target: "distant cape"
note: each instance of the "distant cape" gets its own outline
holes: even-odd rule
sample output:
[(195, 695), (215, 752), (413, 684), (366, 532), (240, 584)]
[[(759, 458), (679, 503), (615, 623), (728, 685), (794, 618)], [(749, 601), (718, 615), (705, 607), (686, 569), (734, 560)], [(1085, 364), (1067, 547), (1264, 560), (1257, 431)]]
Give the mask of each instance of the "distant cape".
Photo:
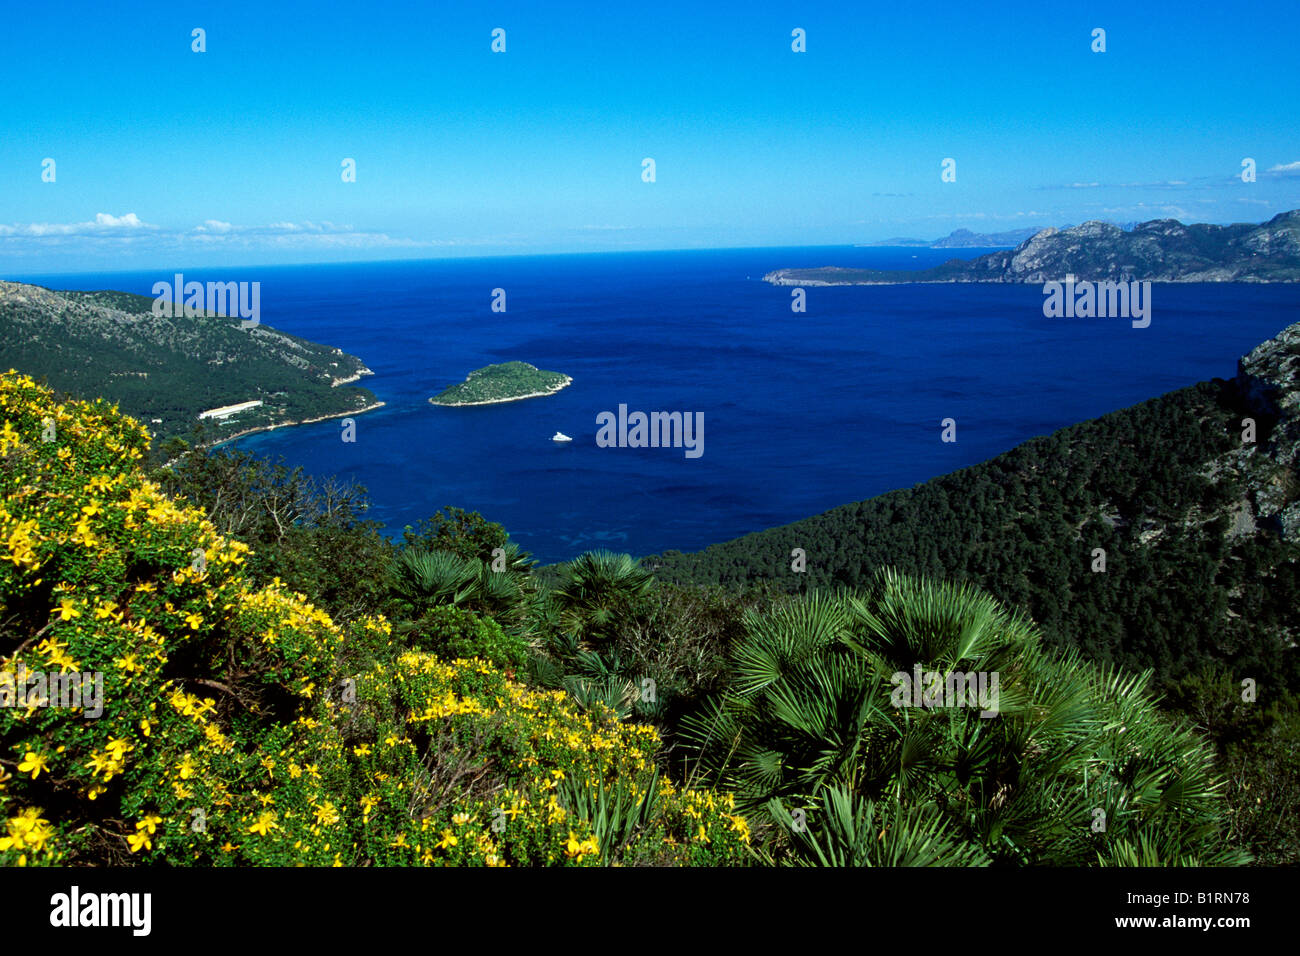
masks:
[(1185, 224), (1173, 219), (1151, 220), (1127, 229), (1098, 220), (1063, 229), (1045, 228), (1009, 250), (990, 253), (970, 260), (952, 259), (936, 267), (920, 270), (878, 270), (829, 266), (797, 269), (778, 269), (763, 276), (766, 282), (786, 286), (812, 286), (949, 282), (1040, 283), (1063, 280), (1068, 274), (1089, 281), (1115, 280), (1169, 282), (1300, 282), (1300, 210), (1291, 210), (1261, 224)]

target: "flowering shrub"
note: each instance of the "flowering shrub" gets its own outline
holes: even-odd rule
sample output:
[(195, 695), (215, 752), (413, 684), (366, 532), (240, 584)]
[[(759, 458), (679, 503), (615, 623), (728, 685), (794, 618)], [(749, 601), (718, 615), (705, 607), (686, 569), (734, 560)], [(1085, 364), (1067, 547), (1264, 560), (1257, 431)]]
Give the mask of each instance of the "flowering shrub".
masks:
[(527, 643), (521, 638), (506, 631), (494, 620), (452, 605), (443, 605), (432, 608), (421, 617), (419, 635), (413, 642), (418, 648), (430, 650), (445, 658), (480, 658), (502, 668), (511, 669), (522, 667), (527, 659)]
[[(523, 688), (486, 659), (446, 659), (400, 646), (386, 620), (367, 617), (344, 630), (278, 581), (254, 588), (245, 569), (249, 548), (218, 533), (199, 511), (172, 502), (140, 470), (148, 433), (107, 403), (58, 402), (32, 379), (9, 372), (0, 379), (0, 674), (24, 678), (0, 683), (0, 865), (163, 863), (186, 865), (591, 865), (607, 862), (731, 863), (747, 860), (748, 827), (725, 796), (658, 785), (651, 812), (615, 848), (599, 846), (603, 820), (561, 792), (560, 783), (600, 788), (615, 784), (652, 791), (658, 736), (652, 727), (623, 724), (599, 708), (582, 714), (564, 694)], [(486, 618), (453, 635), (504, 665), (513, 659)], [(55, 693), (56, 677), (82, 676), (80, 707)], [(86, 693), (92, 673), (98, 681), (93, 710)]]

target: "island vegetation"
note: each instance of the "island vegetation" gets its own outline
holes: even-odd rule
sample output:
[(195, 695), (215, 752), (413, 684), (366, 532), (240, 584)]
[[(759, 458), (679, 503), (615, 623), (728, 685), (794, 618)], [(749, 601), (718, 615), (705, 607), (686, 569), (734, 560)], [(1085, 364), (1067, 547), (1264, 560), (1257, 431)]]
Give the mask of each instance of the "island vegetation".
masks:
[(519, 360), (487, 366), (470, 372), (465, 381), (450, 386), (429, 400), (431, 404), (451, 406), (485, 405), (550, 395), (568, 386), (572, 381), (571, 377), (560, 373), (540, 370), (530, 364)]

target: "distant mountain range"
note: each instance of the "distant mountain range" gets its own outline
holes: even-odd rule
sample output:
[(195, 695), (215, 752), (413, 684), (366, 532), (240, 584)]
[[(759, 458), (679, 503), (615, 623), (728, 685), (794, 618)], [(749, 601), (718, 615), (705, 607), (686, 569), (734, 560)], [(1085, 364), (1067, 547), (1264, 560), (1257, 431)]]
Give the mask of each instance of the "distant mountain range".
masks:
[(907, 247), (930, 248), (983, 248), (1014, 247), (1041, 230), (1038, 226), (995, 233), (975, 233), (966, 229), (957, 229), (945, 237), (933, 240), (910, 238), (892, 238), (876, 242), (859, 244), (862, 247)]
[(1185, 224), (1169, 218), (1136, 224), (1131, 230), (1096, 220), (1072, 227), (1043, 229), (1010, 250), (991, 253), (969, 260), (955, 259), (925, 270), (877, 270), (837, 267), (779, 269), (764, 276), (766, 282), (786, 286), (814, 286), (927, 282), (1005, 282), (1046, 283), (1073, 275), (1079, 280), (1146, 280), (1161, 282), (1300, 282), (1300, 210), (1291, 210), (1261, 224)]
[[(856, 244), (859, 247), (908, 247), (937, 249), (950, 248), (1012, 248), (1041, 231), (1043, 227), (1029, 227), (993, 233), (976, 233), (966, 229), (957, 229), (945, 237), (933, 240), (896, 237), (876, 242)], [(1137, 226), (1136, 222), (1116, 224), (1122, 231), (1130, 231)], [(1065, 229), (1072, 228), (1068, 225), (1060, 228)]]
[(211, 440), (224, 440), (246, 432), (357, 413), (379, 406), (372, 392), (348, 384), (371, 373), (359, 358), (261, 324), (243, 329), (239, 319), (205, 313), (190, 317), (153, 314), (151, 297), (111, 291), (55, 291), (38, 286), (0, 281), (0, 370), (13, 368), (79, 398), (107, 398), (150, 429), (156, 439), (190, 435), (202, 412), (250, 402), (249, 408), (208, 417), (205, 425)]

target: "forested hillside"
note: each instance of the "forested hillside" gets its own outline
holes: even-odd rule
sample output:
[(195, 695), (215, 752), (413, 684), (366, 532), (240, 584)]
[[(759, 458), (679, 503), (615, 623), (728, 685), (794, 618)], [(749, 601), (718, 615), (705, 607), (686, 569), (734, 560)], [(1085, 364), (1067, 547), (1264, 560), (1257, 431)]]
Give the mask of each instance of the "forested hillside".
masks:
[(201, 411), (256, 400), (264, 404), (208, 425), (210, 438), (221, 439), (246, 430), (359, 411), (375, 405), (375, 396), (366, 389), (344, 384), (370, 373), (359, 359), (337, 349), (278, 331), (264, 324), (242, 329), (238, 319), (208, 314), (179, 317), (153, 315), (150, 297), (112, 291), (60, 292), (30, 285), (0, 281), (0, 370), (11, 368), (35, 376), (67, 394), (107, 398), (148, 426), (157, 446), (168, 436), (189, 437)]
[[(977, 585), (1034, 618), (1050, 642), (1132, 670), (1153, 666), (1161, 679), (1179, 678), (1214, 660), (1231, 665), (1236, 673), (1297, 687), (1295, 595), (1300, 584), (1300, 485), (1297, 481), (1297, 367), (1300, 363), (1300, 326), (1294, 326), (1244, 359), (1237, 379), (1204, 383), (1035, 439), (987, 462), (933, 480), (689, 554), (670, 552), (645, 560), (660, 580), (732, 586), (770, 580), (787, 591), (866, 584), (881, 567)], [(1255, 419), (1255, 442), (1243, 441), (1243, 418)], [(795, 572), (794, 548), (806, 552), (806, 572)]]

